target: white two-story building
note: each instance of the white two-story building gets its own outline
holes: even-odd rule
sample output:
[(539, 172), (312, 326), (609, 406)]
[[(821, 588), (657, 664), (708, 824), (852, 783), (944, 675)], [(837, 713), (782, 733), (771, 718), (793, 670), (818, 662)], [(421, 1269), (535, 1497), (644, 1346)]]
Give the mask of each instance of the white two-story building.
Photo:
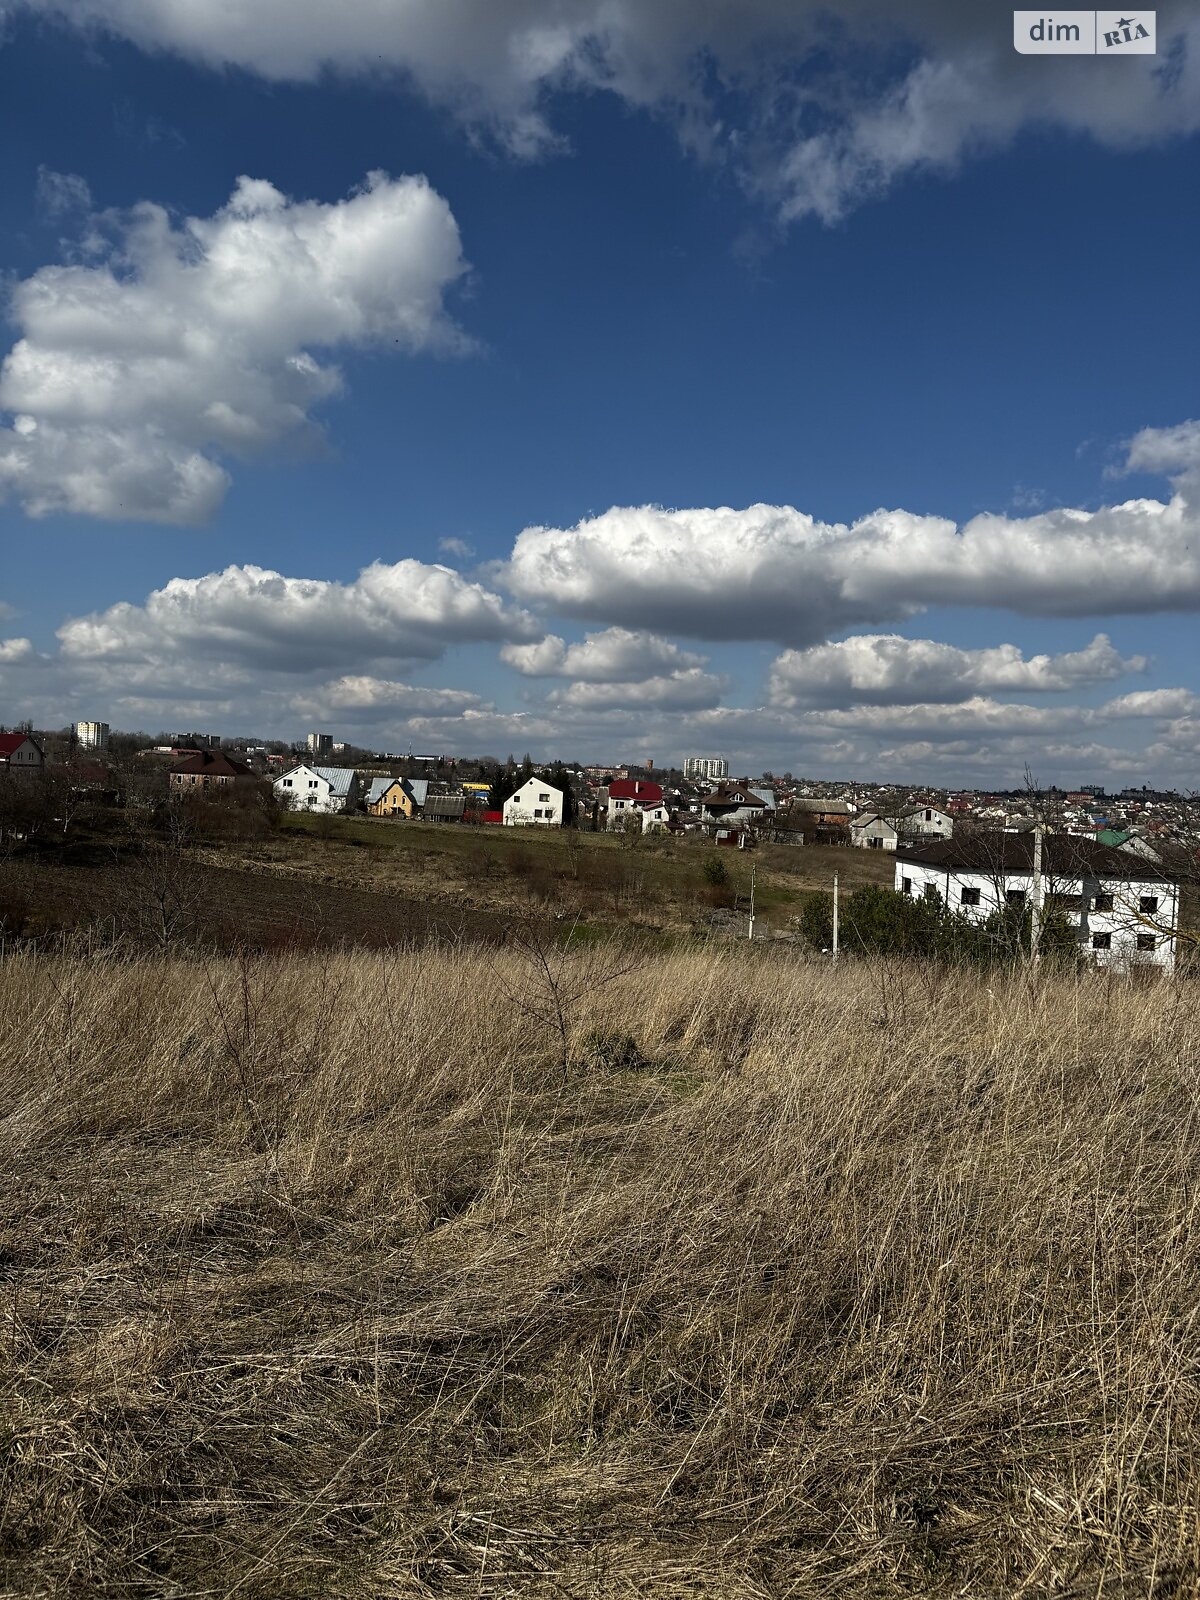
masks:
[[(1082, 950), (1100, 966), (1152, 965), (1173, 971), (1179, 908), (1179, 882), (1164, 868), (1135, 855), (1068, 834), (1046, 834), (1042, 842), (1041, 887), (1043, 908), (1060, 912), (1075, 930)], [(952, 910), (980, 923), (1007, 906), (1032, 906), (1034, 895), (1034, 834), (997, 831), (975, 833), (924, 845), (900, 844), (896, 851), (895, 888), (900, 893), (919, 897), (932, 890)]]
[(559, 826), (563, 823), (564, 792), (542, 779), (532, 776), (503, 804), (503, 825), (508, 826)]
[(273, 790), (279, 801), (290, 809), (326, 813), (337, 813), (350, 810), (357, 800), (359, 790), (357, 774), (353, 768), (326, 768), (300, 764), (273, 781)]

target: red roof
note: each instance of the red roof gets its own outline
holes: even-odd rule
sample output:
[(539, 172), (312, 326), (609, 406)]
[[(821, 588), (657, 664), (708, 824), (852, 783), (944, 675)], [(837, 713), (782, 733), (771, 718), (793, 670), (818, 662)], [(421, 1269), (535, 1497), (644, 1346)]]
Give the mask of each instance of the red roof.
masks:
[(29, 736), (23, 733), (0, 733), (0, 757), (10, 757), (22, 745), (26, 742)]
[(619, 779), (609, 783), (608, 790), (610, 798), (632, 800), (641, 805), (655, 806), (662, 803), (663, 793), (661, 785), (650, 781)]

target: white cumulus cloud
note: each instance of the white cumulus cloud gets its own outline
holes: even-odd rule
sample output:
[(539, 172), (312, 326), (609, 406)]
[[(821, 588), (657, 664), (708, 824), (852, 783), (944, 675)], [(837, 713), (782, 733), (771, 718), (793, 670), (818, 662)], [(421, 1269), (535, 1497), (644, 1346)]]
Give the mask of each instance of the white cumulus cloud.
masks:
[(0, 429), (0, 494), (16, 496), (32, 516), (65, 511), (100, 517), (196, 524), (211, 518), (228, 488), (227, 458), (247, 457), (314, 430), (312, 409), (341, 390), (343, 378), (326, 351), (374, 346), (411, 352), (455, 350), (466, 344), (445, 311), (444, 294), (465, 271), (457, 225), (447, 204), (421, 176), (394, 179), (375, 171), (358, 191), (336, 204), (290, 200), (266, 180), (241, 178), (228, 204), (211, 217), (174, 221), (163, 207), (148, 203), (93, 219), (92, 260), (40, 269), (11, 292), (11, 316), (21, 334), (0, 369), (0, 409), (13, 419)]
[(948, 704), (963, 701), (983, 691), (1044, 692), (1066, 691), (1146, 670), (1145, 656), (1122, 657), (1102, 632), (1080, 651), (1027, 656), (1012, 643), (982, 649), (963, 649), (929, 639), (911, 639), (896, 635), (857, 635), (843, 641), (783, 652), (772, 664), (768, 692), (772, 703), (788, 707), (856, 703), (895, 704), (918, 701)]
[(952, 173), (966, 158), (1007, 144), (1025, 127), (1053, 125), (1121, 149), (1192, 132), (1200, 125), (1200, 15), (1187, 0), (1168, 0), (1158, 8), (1158, 56), (1086, 63), (1049, 57), (1033, 63), (1013, 52), (1010, 12), (951, 0), (838, 0), (593, 0), (360, 0), (339, 7), (326, 0), (92, 0), (15, 0), (14, 9), (116, 34), (149, 49), (167, 49), (215, 67), (238, 66), (278, 79), (315, 80), (323, 70), (399, 77), (524, 157), (562, 146), (549, 106), (556, 93), (603, 90), (672, 120), (684, 145), (711, 160), (724, 160), (789, 218), (816, 216), (830, 222), (912, 172)]
[(570, 528), (530, 527), (517, 537), (504, 579), (518, 597), (554, 608), (562, 614), (709, 640), (761, 639), (804, 648), (849, 627), (903, 620), (930, 606), (1001, 607), (1034, 616), (1114, 615), (1200, 608), (1200, 519), (1181, 485), (1170, 500), (1136, 499), (1094, 510), (1057, 509), (1021, 518), (989, 514), (974, 517), (960, 528), (950, 519), (898, 510), (877, 510), (851, 524), (822, 522), (790, 506), (669, 510), (657, 506), (616, 507)]
[(523, 675), (535, 677), (568, 677), (591, 682), (623, 682), (643, 679), (656, 668), (680, 671), (705, 665), (705, 657), (684, 650), (666, 639), (641, 631), (613, 627), (600, 632), (587, 634), (582, 642), (568, 644), (559, 636), (551, 635), (530, 644), (507, 644), (500, 649), (501, 658)]
[(253, 566), (235, 566), (197, 578), (174, 578), (140, 604), (123, 602), (88, 616), (70, 619), (57, 631), (63, 659), (73, 662), (107, 663), (123, 671), (145, 669), (158, 675), (173, 666), (198, 675), (204, 663), (222, 672), (244, 673), (259, 667), (293, 674), (339, 666), (351, 668), (369, 659), (434, 660), (451, 644), (528, 637), (534, 630), (532, 620), (488, 589), (443, 566), (403, 560), (393, 564), (373, 563), (350, 584), (288, 576)]
[(1148, 427), (1141, 430), (1130, 440), (1125, 466), (1126, 471), (1144, 471), (1173, 476), (1186, 477), (1200, 470), (1200, 420), (1190, 419), (1174, 426), (1162, 428)]
[(583, 710), (599, 711), (618, 708), (652, 707), (677, 711), (706, 709), (718, 705), (728, 680), (695, 667), (665, 675), (658, 675), (639, 681), (607, 682), (578, 681), (551, 692), (547, 699), (551, 705)]

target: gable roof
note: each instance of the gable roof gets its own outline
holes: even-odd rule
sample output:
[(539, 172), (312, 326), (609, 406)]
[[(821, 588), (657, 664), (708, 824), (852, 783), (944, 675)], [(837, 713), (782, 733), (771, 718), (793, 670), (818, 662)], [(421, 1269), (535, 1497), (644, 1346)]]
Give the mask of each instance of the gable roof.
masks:
[[(1032, 872), (1034, 837), (1033, 831), (1016, 833), (990, 830), (919, 846), (901, 845), (896, 852), (897, 860), (943, 869), (1030, 876)], [(1174, 881), (1176, 876), (1162, 869), (1157, 863), (1124, 849), (1113, 849), (1081, 836), (1055, 833), (1043, 836), (1042, 870), (1048, 875), (1065, 879), (1084, 877)]]
[(40, 746), (29, 736), (23, 733), (1, 733), (0, 738), (0, 758), (10, 757), (18, 749), (28, 741), (41, 754)]
[(789, 810), (806, 813), (850, 816), (850, 804), (843, 800), (833, 800), (817, 797), (797, 796), (789, 804)]
[(747, 787), (723, 785), (703, 796), (703, 802), (706, 807), (710, 807), (714, 804), (726, 806), (739, 806), (747, 808), (766, 809), (765, 804), (754, 792)]
[(398, 785), (408, 793), (410, 787), (403, 779), (389, 776), (377, 776), (372, 778), (366, 796), (366, 804), (372, 805), (378, 802), (393, 787)]
[(335, 768), (311, 767), (311, 771), (329, 785), (333, 794), (344, 797), (349, 794), (357, 776), (355, 768)]
[(505, 803), (507, 805), (511, 801), (516, 799), (527, 789), (532, 786), (548, 791), (555, 795), (561, 800), (565, 798), (563, 791), (545, 779), (533, 775), (522, 784)]
[(434, 795), (429, 798), (424, 809), (427, 818), (462, 818), (465, 807), (465, 797), (461, 795)]
[(618, 779), (611, 782), (608, 787), (609, 798), (631, 800), (641, 804), (657, 805), (662, 802), (663, 792), (661, 785), (650, 780), (638, 780)]

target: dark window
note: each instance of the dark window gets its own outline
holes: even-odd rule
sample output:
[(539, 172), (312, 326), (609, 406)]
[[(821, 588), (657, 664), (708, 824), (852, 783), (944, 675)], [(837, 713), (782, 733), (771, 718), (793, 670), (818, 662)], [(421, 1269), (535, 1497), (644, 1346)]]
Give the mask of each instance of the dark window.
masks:
[(1156, 914), (1159, 908), (1159, 897), (1155, 896), (1141, 896), (1139, 902), (1139, 909), (1142, 914)]
[(1112, 937), (1110, 933), (1095, 933), (1092, 937), (1092, 948), (1098, 950), (1109, 950), (1111, 946)]
[(1149, 933), (1139, 933), (1137, 936), (1137, 949), (1140, 951), (1153, 951), (1156, 947), (1156, 939), (1154, 935)]
[(913, 884), (911, 878), (906, 877), (901, 879), (901, 892), (906, 895), (911, 895)]
[(961, 904), (969, 906), (977, 906), (980, 902), (980, 890), (976, 887), (964, 887), (961, 891)]
[(1095, 895), (1093, 902), (1093, 909), (1099, 912), (1112, 912), (1114, 902), (1112, 893), (1099, 893)]
[(1006, 892), (1006, 901), (1009, 905), (1022, 906), (1026, 903), (1026, 891), (1023, 889), (1013, 889)]

